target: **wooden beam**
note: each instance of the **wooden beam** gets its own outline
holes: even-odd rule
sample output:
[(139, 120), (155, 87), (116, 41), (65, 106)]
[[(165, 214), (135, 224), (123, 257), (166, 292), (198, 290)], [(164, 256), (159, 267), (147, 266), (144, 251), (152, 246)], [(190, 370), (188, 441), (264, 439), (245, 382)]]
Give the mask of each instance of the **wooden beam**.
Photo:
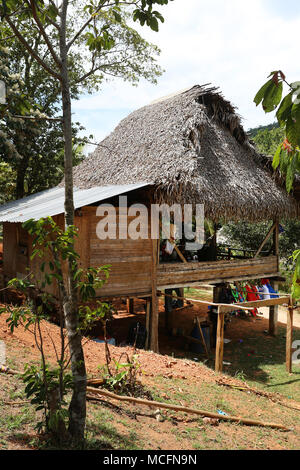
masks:
[[(269, 334), (272, 336), (276, 336), (278, 331), (278, 314), (279, 306), (274, 306), (274, 305), (269, 307)], [(276, 282), (272, 282), (272, 287), (273, 285), (274, 290), (278, 291), (278, 283)]]
[(217, 335), (216, 347), (215, 362), (215, 371), (218, 372), (222, 372), (223, 368), (223, 362), (224, 340), (224, 331), (225, 313), (221, 307), (219, 307), (218, 310), (218, 314)]
[(277, 225), (276, 221), (272, 226), (269, 231), (259, 248), (254, 257), (255, 258), (257, 258), (261, 252), (263, 248), (268, 241), (276, 227), (276, 223)]
[(151, 309), (151, 301), (152, 300), (148, 299), (146, 301), (146, 326), (147, 336), (146, 340), (145, 349), (148, 350), (150, 345), (150, 335), (151, 337), (150, 327), (151, 321), (150, 323)]
[(184, 297), (179, 296), (175, 295), (167, 294), (164, 292), (159, 292), (159, 294), (165, 297), (173, 298), (176, 299), (183, 300), (187, 302), (187, 304), (191, 306), (192, 305), (191, 302)]
[(150, 333), (150, 349), (154, 352), (159, 353), (158, 337), (158, 333), (159, 315), (158, 308), (157, 285), (157, 260), (158, 240), (152, 240), (151, 247), (152, 254), (151, 273), (151, 279), (152, 299), (151, 306), (152, 306), (151, 310)]
[(286, 368), (289, 373), (292, 373), (292, 347), (293, 325), (293, 315), (294, 311), (293, 306), (293, 301), (291, 297), (290, 296), (289, 308), (288, 306), (287, 316), (287, 320), (286, 339)]
[[(279, 293), (277, 298), (263, 300), (244, 302), (232, 304), (224, 304), (212, 302), (193, 299), (182, 297), (183, 300), (189, 301), (195, 304), (199, 303), (200, 304), (211, 306), (222, 307), (223, 312), (227, 312), (235, 310), (249, 310), (249, 308), (257, 308), (266, 306), (279, 305), (288, 304), (290, 300), (290, 296), (283, 295), (283, 297)], [(165, 294), (159, 292), (163, 295)], [(276, 293), (272, 295), (277, 295)]]
[(277, 256), (279, 256), (279, 221), (277, 220), (274, 221), (275, 227), (273, 234), (273, 254)]
[[(278, 272), (266, 273), (262, 275), (251, 275), (237, 277), (225, 279), (217, 278), (219, 279), (209, 280), (203, 281), (203, 285), (208, 285), (206, 284), (211, 283), (211, 285), (218, 284), (226, 282), (232, 283), (238, 281), (247, 281), (260, 278), (265, 278), (269, 279), (272, 278), (277, 277), (281, 274)], [(171, 284), (165, 285), (167, 284), (159, 284), (158, 287), (159, 290), (172, 289), (186, 287), (192, 287), (201, 286), (202, 279), (197, 281), (189, 281)]]
[(168, 240), (171, 245), (172, 243), (172, 245), (180, 258), (184, 263), (187, 263), (187, 261), (177, 246), (175, 242), (174, 242), (169, 239)]
[(132, 298), (127, 298), (127, 312), (131, 314), (134, 314), (134, 299)]
[(278, 297), (269, 299), (254, 301), (244, 302), (235, 304), (235, 306), (251, 307), (256, 308), (268, 306), (273, 306), (287, 304), (289, 303), (290, 296), (282, 296), (278, 295)]
[(198, 317), (196, 317), (197, 324), (198, 326), (202, 341), (206, 354), (206, 355), (209, 360), (209, 354), (205, 340), (202, 329), (200, 321)]

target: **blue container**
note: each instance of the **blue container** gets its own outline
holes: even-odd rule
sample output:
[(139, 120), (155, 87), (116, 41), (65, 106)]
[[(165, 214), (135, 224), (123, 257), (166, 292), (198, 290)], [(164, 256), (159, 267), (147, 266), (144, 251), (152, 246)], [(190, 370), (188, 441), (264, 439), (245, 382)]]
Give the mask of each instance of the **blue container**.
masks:
[[(208, 351), (210, 351), (210, 330), (209, 326), (201, 326), (202, 331), (206, 345)], [(206, 352), (204, 348), (203, 344), (191, 343), (190, 348), (191, 351), (195, 353), (202, 354)], [(201, 341), (201, 337), (198, 325), (196, 324), (193, 329), (190, 336)]]

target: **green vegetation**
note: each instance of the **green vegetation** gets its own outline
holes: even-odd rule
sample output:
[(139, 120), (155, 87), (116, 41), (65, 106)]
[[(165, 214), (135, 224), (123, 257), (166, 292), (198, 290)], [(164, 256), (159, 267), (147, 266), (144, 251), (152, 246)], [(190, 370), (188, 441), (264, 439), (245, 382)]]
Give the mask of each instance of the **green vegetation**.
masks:
[[(279, 246), (281, 258), (281, 269), (282, 275), (286, 278), (286, 282), (282, 287), (285, 291), (290, 292), (292, 286), (296, 263), (293, 257), (293, 253), (300, 249), (300, 220), (281, 220), (281, 225), (283, 230), (279, 238)], [(260, 246), (272, 223), (272, 220), (259, 223), (253, 223), (239, 222), (229, 223), (223, 226), (222, 233), (231, 245), (237, 248), (255, 250)], [(261, 126), (250, 130), (249, 134), (260, 152), (272, 156), (284, 138), (284, 130), (274, 123), (268, 126)], [(271, 249), (271, 241), (269, 241), (263, 249), (267, 251)]]
[[(262, 105), (263, 109), (267, 114), (276, 110), (276, 118), (284, 135), (284, 139), (278, 146), (273, 158), (273, 166), (274, 170), (280, 170), (281, 175), (285, 177), (287, 191), (291, 192), (299, 178), (300, 174), (300, 82), (288, 83), (285, 74), (280, 70), (270, 72), (269, 79), (256, 94), (254, 101), (257, 106)], [(293, 254), (293, 259), (295, 263), (295, 269), (293, 277), (292, 290), (292, 294), (295, 299), (300, 299), (300, 249), (296, 249)], [(284, 86), (288, 87), (287, 93), (284, 97)]]

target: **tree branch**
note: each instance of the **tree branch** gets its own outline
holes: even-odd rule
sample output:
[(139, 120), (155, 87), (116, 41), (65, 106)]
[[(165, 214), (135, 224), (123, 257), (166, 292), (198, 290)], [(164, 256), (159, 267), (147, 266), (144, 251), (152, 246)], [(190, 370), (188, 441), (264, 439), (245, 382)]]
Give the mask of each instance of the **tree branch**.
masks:
[(26, 0), (26, 2), (31, 9), (33, 17), (44, 39), (53, 58), (56, 63), (60, 68), (61, 66), (61, 61), (54, 50), (54, 49), (48, 36), (38, 16), (34, 0)]
[(13, 118), (20, 119), (38, 120), (44, 120), (57, 122), (61, 122), (63, 121), (63, 117), (59, 118), (54, 118), (46, 116), (45, 117), (41, 116), (30, 116), (16, 115), (12, 115)]
[(35, 59), (48, 73), (54, 77), (59, 80), (61, 80), (61, 75), (56, 72), (41, 59), (40, 58), (31, 47), (23, 36), (9, 17), (6, 16), (5, 19), (19, 40), (25, 47), (27, 50)]
[(113, 6), (122, 4), (129, 5), (133, 5), (138, 3), (134, 1), (131, 2), (118, 2), (108, 3), (107, 5), (103, 4), (97, 7), (94, 13), (90, 17), (82, 26), (73, 38), (74, 39), (71, 39), (67, 45), (67, 51), (70, 49), (73, 44), (80, 36), (90, 23), (95, 19), (95, 15), (100, 12), (100, 10), (104, 8), (108, 8)]

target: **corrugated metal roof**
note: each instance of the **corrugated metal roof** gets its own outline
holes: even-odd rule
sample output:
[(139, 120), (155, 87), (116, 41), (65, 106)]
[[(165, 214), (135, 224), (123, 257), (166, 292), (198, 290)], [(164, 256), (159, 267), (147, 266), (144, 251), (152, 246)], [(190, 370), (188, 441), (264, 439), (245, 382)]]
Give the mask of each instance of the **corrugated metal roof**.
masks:
[[(10, 202), (4, 205), (0, 206), (0, 222), (24, 222), (30, 219), (38, 220), (43, 217), (52, 216), (64, 213), (64, 188), (58, 187), (23, 198), (19, 200)], [(149, 185), (149, 183), (136, 183), (138, 184), (119, 185), (115, 185), (89, 188), (85, 190), (74, 188), (74, 205), (76, 209), (120, 195)]]

